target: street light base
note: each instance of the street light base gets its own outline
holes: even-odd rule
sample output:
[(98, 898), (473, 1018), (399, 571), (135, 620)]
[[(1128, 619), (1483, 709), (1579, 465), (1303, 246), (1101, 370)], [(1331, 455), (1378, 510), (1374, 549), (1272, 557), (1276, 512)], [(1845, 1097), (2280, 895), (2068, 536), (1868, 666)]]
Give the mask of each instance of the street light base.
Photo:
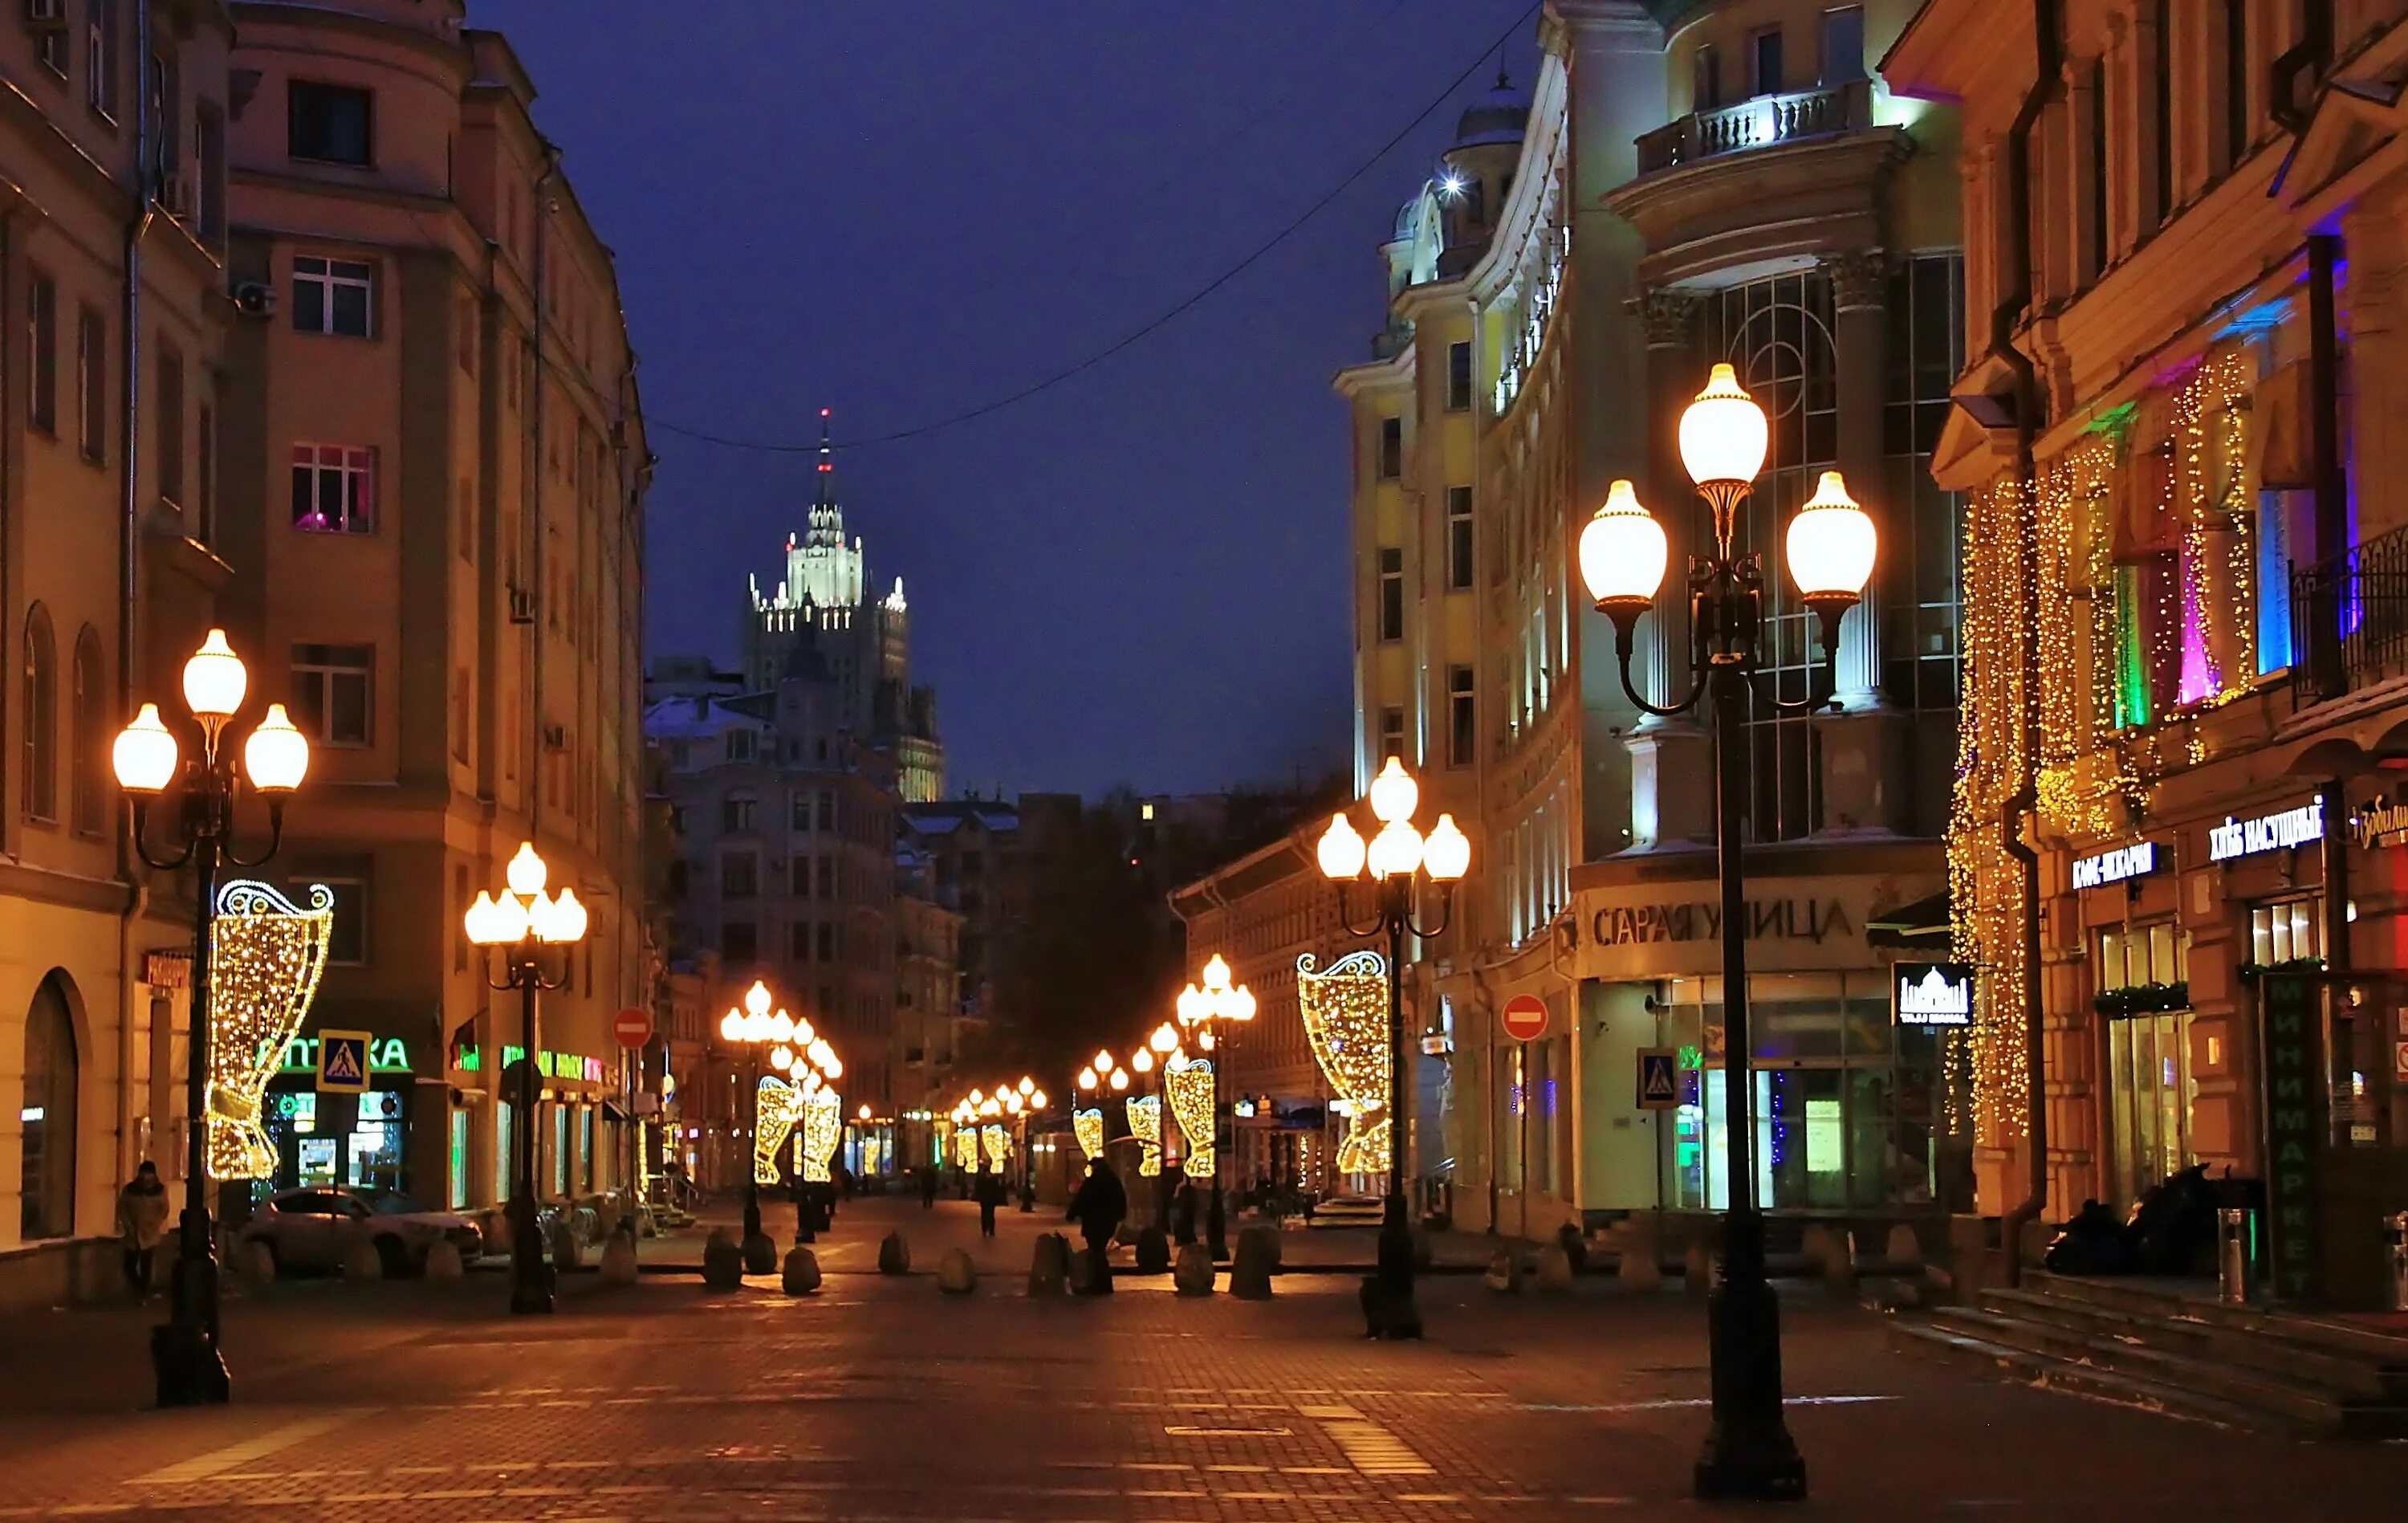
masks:
[(515, 1315), (552, 1315), (556, 1308), (549, 1267), (544, 1267), (532, 1279), (514, 1275), (510, 1300), (510, 1312)]
[(510, 1311), (515, 1315), (549, 1315), (554, 1311), (554, 1271), (544, 1256), (540, 1229), (531, 1205), (515, 1204), (510, 1214), (514, 1216), (512, 1245)]
[(1758, 1274), (1725, 1279), (1712, 1289), (1708, 1309), (1713, 1418), (1694, 1472), (1694, 1492), (1699, 1500), (1801, 1501), (1807, 1494), (1806, 1469), (1784, 1419), (1778, 1301), (1772, 1287)]
[(230, 1376), (215, 1341), (203, 1327), (181, 1322), (171, 1322), (153, 1328), (150, 1343), (155, 1374), (158, 1406), (165, 1408), (223, 1404), (230, 1401)]

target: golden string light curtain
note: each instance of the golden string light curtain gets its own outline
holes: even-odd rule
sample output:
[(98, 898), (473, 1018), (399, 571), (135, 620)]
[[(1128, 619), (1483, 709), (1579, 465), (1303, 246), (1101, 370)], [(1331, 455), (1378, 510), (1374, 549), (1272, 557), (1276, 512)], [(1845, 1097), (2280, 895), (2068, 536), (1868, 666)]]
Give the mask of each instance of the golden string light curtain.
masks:
[(1386, 959), (1369, 950), (1351, 953), (1322, 972), (1314, 954), (1305, 953), (1297, 959), (1299, 1010), (1314, 1056), (1332, 1089), (1346, 1102), (1349, 1123), (1335, 1163), (1342, 1173), (1377, 1173), (1386, 1170), (1389, 1142), (1388, 1099), (1391, 1065)]
[(309, 909), (302, 910), (266, 884), (238, 879), (221, 890), (211, 927), (208, 1079), (206, 1147), (210, 1176), (221, 1180), (273, 1178), (279, 1156), (260, 1119), (266, 1085), (281, 1065), (288, 1045), (299, 1032), (325, 966), (333, 920), (334, 895), (325, 885), (311, 885)]

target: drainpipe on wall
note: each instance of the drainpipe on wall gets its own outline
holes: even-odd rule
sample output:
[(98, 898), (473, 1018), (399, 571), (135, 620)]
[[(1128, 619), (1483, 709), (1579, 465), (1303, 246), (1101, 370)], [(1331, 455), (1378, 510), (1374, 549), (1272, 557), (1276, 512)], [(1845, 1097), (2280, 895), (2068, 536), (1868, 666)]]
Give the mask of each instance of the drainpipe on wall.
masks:
[[(129, 717), (133, 714), (138, 624), (140, 510), (139, 467), (140, 330), (143, 318), (142, 246), (156, 210), (154, 172), (157, 123), (152, 117), (149, 72), (151, 32), (150, 5), (133, 5), (135, 73), (134, 212), (125, 227), (122, 254), (121, 481), (118, 713)], [(133, 1023), (136, 974), (135, 925), (149, 906), (148, 880), (138, 871), (129, 825), (116, 832), (117, 874), (129, 890), (119, 926), (117, 1128), (119, 1179), (130, 1176), (134, 1099), (131, 1076), (135, 1073)], [(204, 1060), (188, 1041), (187, 1064)], [(147, 1077), (151, 1070), (147, 1057), (139, 1069)], [(187, 1125), (201, 1125), (201, 1117), (187, 1117)], [(188, 1011), (188, 1033), (194, 1027)]]
[[(2022, 1237), (2025, 1226), (2046, 1210), (2049, 1190), (2039, 859), (2022, 832), (2037, 829), (2036, 783), (2039, 731), (2037, 623), (2038, 548), (2035, 533), (2022, 536), (2022, 617), (2018, 648), (2022, 675), (2021, 729), (2026, 776), (2001, 810), (2001, 846), (2022, 868), (2021, 898), (2027, 1083), (2028, 1196), (2004, 1214), (2000, 1226), (2006, 1282), (2017, 1286), (2023, 1274)], [(2008, 283), (1992, 313), (1990, 352), (2014, 373), (2017, 479), (2027, 493), (2036, 486), (2034, 450), (2040, 398), (2034, 364), (2014, 343), (2015, 326), (2031, 304), (2030, 139), (2039, 117), (2053, 92), (2061, 59), (2059, 0), (2033, 0), (2036, 76), (2014, 120), (2006, 142), (2009, 208), (2005, 249)]]
[(2331, 61), (2334, 20), (2332, 0), (2306, 0), (2301, 12), (2302, 32), (2299, 42), (2273, 60), (2270, 67), (2270, 114), (2279, 126), (2296, 136), (2306, 129), (2309, 111), (2297, 98), (2297, 79), (2302, 72), (2323, 73)]

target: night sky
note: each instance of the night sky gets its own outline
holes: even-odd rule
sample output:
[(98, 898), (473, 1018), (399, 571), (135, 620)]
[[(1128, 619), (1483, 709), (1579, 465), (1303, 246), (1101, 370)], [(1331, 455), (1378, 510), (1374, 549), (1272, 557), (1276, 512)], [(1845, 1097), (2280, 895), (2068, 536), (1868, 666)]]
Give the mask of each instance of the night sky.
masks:
[[(771, 577), (810, 498), (810, 456), (720, 448), (671, 434), (663, 423), (752, 440), (814, 442), (820, 405), (834, 407), (838, 443), (907, 430), (996, 401), (1103, 350), (1220, 277), (1338, 185), (1511, 28), (1504, 59), (1526, 87), (1536, 57), (1529, 0), (1241, 0), (1178, 5), (1026, 0), (472, 0), (471, 22), (508, 33), (541, 92), (535, 110), (617, 262), (659, 467), (651, 499), (648, 651), (735, 656), (746, 573)], [(1345, 413), (1329, 377), (1362, 358), (1383, 316), (1378, 242), (1448, 142), (1463, 104), (1493, 78), (1495, 59), (1297, 234), (1182, 317), (1073, 379), (974, 422), (838, 453), (839, 499), (882, 585), (900, 573), (912, 607), (915, 680), (936, 685), (953, 790), (1198, 791), (1342, 766), (1350, 723)]]

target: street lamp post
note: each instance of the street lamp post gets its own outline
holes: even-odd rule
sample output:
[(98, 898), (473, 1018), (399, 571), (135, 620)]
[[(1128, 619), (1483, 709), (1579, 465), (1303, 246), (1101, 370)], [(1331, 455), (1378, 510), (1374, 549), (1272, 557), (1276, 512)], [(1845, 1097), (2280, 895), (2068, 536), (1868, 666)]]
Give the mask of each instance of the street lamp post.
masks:
[[(1251, 1023), (1256, 1013), (1257, 1001), (1246, 984), (1234, 984), (1227, 960), (1216, 952), (1202, 970), (1201, 984), (1188, 984), (1176, 999), (1177, 1018), (1183, 1027), (1203, 1028), (1201, 1045), (1210, 1048), (1216, 1022)], [(1221, 1053), (1212, 1053), (1211, 1100), (1213, 1159), (1207, 1234), (1210, 1253), (1216, 1261), (1227, 1257), (1223, 1181), (1226, 1173), (1227, 1151), (1221, 1146), (1221, 1068), (1226, 1057)]]
[(1735, 549), (1735, 514), (1761, 467), (1769, 441), (1766, 418), (1726, 364), (1717, 364), (1706, 387), (1684, 413), (1679, 431), (1684, 466), (1713, 510), (1713, 549), (1689, 564), (1694, 666), (1702, 669), (1686, 697), (1661, 707), (1639, 694), (1631, 678), (1634, 631), (1661, 584), (1670, 552), (1664, 530), (1621, 480), (1583, 532), (1578, 549), (1582, 573), (1598, 611), (1612, 621), (1621, 684), (1632, 703), (1651, 715), (1674, 716), (1710, 699), (1716, 739), (1717, 856), (1721, 905), (1727, 1195), (1722, 1274), (1709, 1301), (1713, 1418), (1693, 1478), (1699, 1498), (1796, 1499), (1806, 1494), (1805, 1468), (1783, 1417), (1778, 1302), (1766, 1278), (1763, 1219), (1754, 1193), (1752, 1074), (1745, 958), (1742, 784), (1736, 763), (1751, 700), (1781, 713), (1811, 712), (1831, 700), (1842, 620), (1859, 600), (1875, 561), (1876, 534), (1870, 517), (1849, 497), (1839, 471), (1824, 472), (1816, 493), (1791, 519), (1784, 538), (1789, 572), (1821, 628), (1822, 668), (1804, 701), (1756, 692), (1753, 679), (1763, 664), (1765, 573), (1758, 554)]
[[(767, 1023), (759, 1028), (774, 1045), (767, 1055), (769, 1066), (789, 1077), (808, 1100), (842, 1075), (843, 1068), (833, 1049), (806, 1018), (794, 1018), (781, 1010), (759, 1018)], [(832, 1214), (798, 1163), (795, 1171), (794, 1196), (796, 1211), (796, 1244), (814, 1243), (818, 1230), (829, 1224)], [(731, 1011), (722, 1026), (724, 1030), (750, 1031), (752, 1017)], [(767, 999), (767, 987), (756, 981), (754, 987)], [(863, 1119), (867, 1120), (870, 1108), (862, 1106)], [(810, 1147), (806, 1126), (805, 1148)], [(739, 1035), (729, 1040), (747, 1040)]]
[[(111, 766), (129, 804), (132, 843), (143, 863), (165, 872), (192, 864), (197, 876), (187, 1068), (186, 1197), (172, 1274), (170, 1321), (153, 1330), (151, 1350), (161, 1406), (212, 1404), (228, 1401), (231, 1382), (220, 1350), (219, 1278), (208, 1202), (208, 1114), (211, 1026), (209, 970), (219, 867), (255, 867), (272, 857), (280, 845), (285, 800), (306, 776), (309, 747), (280, 704), (271, 704), (245, 741), (238, 768), (224, 733), (246, 694), (248, 674), (221, 629), (212, 629), (182, 670), (185, 701), (202, 733), (200, 754), (179, 762), (179, 743), (161, 719), (157, 704), (148, 702), (114, 740)], [(234, 805), (244, 782), (268, 804), (268, 846), (255, 857), (244, 858), (233, 849)], [(174, 852), (154, 855), (145, 840), (150, 805), (181, 771), (182, 789)]]
[(1023, 1106), (1020, 1126), (1020, 1174), (1019, 1209), (1024, 1214), (1033, 1212), (1035, 1200), (1033, 1164), (1028, 1148), (1029, 1129), (1037, 1114), (1048, 1103), (1044, 1092), (1037, 1088), (1033, 1076), (1024, 1074), (1015, 1088)]
[[(1374, 1331), (1387, 1337), (1419, 1337), (1420, 1324), (1413, 1300), (1413, 1247), (1407, 1213), (1406, 1184), (1410, 1090), (1401, 1007), (1401, 974), (1407, 933), (1426, 940), (1442, 934), (1451, 915), (1453, 887), (1469, 869), (1470, 844), (1449, 813), (1441, 813), (1426, 837), (1411, 822), (1420, 798), (1418, 784), (1393, 754), (1370, 785), (1367, 799), (1382, 827), (1368, 844), (1342, 812), (1336, 814), (1317, 844), (1317, 860), (1323, 874), (1339, 886), (1340, 916), (1350, 935), (1364, 937), (1384, 933), (1388, 947), (1390, 1049), (1389, 1177), (1379, 1243)], [(1344, 884), (1368, 872), (1376, 888), (1374, 916), (1358, 927), (1346, 905)], [(1426, 926), (1413, 918), (1418, 884), (1424, 876), (1439, 886), (1440, 911), (1437, 920)]]
[(546, 1262), (538, 1221), (536, 1161), (538, 1052), (536, 1006), (538, 992), (565, 987), (570, 977), (569, 958), (561, 956), (556, 973), (546, 969), (546, 949), (580, 941), (586, 933), (589, 915), (571, 887), (564, 885), (556, 895), (547, 894), (548, 869), (530, 842), (523, 841), (506, 868), (506, 888), (498, 898), (481, 890), (463, 917), (469, 941), (487, 950), (487, 982), (495, 990), (519, 990), (522, 996), (522, 1052), (513, 1134), (513, 1193), (508, 1208), (512, 1247), (511, 1310), (517, 1314), (548, 1314), (553, 1310), (553, 1275)]
[(764, 982), (757, 979), (743, 994), (741, 1010), (732, 1007), (723, 1017), (719, 1030), (724, 1041), (746, 1053), (748, 1064), (743, 1113), (751, 1118), (746, 1136), (750, 1145), (743, 1162), (745, 1176), (742, 1254), (752, 1272), (767, 1272), (775, 1268), (775, 1248), (762, 1230), (757, 1168), (759, 1142), (761, 1067), (764, 1050), (773, 1047), (791, 1063), (794, 1056), (785, 1044), (797, 1039), (797, 1031), (809, 1029), (782, 1009), (772, 1010), (773, 999)]

